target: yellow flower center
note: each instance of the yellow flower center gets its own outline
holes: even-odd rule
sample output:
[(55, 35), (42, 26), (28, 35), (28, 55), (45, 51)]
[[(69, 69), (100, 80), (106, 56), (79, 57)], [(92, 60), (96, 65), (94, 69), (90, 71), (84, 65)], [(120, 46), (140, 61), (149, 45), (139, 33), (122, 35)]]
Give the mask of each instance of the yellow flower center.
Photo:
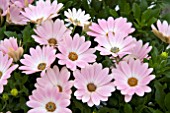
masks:
[(59, 85), (57, 85), (57, 86), (59, 90), (59, 92), (62, 92), (63, 90), (61, 86)]
[(136, 78), (132, 77), (128, 79), (128, 84), (132, 87), (136, 86), (138, 84), (138, 80)]
[(40, 70), (44, 70), (46, 67), (46, 63), (40, 63), (37, 68)]
[(3, 74), (0, 70), (0, 80)]
[(48, 102), (45, 107), (48, 112), (54, 112), (56, 109), (56, 104), (52, 102)]
[(48, 40), (49, 45), (54, 46), (57, 44), (57, 40), (54, 38), (52, 38)]
[(112, 47), (110, 51), (114, 53), (118, 53), (120, 51), (119, 48), (115, 47)]
[(74, 61), (78, 59), (78, 55), (74, 52), (70, 52), (68, 56), (69, 59), (73, 61)]
[(87, 86), (88, 91), (93, 92), (95, 91), (97, 87), (95, 87), (97, 86), (93, 84), (95, 83), (89, 83)]

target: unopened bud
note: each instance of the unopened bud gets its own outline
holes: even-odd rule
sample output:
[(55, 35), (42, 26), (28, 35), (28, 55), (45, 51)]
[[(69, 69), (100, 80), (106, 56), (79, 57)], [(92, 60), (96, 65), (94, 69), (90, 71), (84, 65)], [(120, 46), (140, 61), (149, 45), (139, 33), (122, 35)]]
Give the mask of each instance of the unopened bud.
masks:
[(8, 100), (9, 98), (8, 94), (6, 93), (4, 93), (2, 97), (4, 101), (5, 100)]
[(166, 52), (162, 52), (161, 55), (161, 57), (165, 59), (168, 58), (168, 53)]
[(18, 90), (15, 88), (11, 90), (11, 95), (13, 96), (17, 96), (18, 94)]

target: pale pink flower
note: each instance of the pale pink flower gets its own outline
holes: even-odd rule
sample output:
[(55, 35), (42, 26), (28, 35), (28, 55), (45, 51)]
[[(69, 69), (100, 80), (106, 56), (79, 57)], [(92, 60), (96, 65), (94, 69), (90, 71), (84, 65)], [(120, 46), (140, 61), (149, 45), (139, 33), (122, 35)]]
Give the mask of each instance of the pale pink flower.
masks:
[(17, 62), (23, 54), (24, 51), (23, 48), (18, 46), (17, 39), (13, 37), (8, 38), (10, 39), (5, 39), (0, 41), (0, 49), (4, 54), (8, 54), (9, 57), (13, 58), (14, 61)]
[(10, 24), (22, 25), (26, 25), (28, 20), (27, 18), (26, 20), (26, 16), (25, 18), (20, 12), (21, 10), (22, 9), (14, 5), (11, 5), (9, 8), (7, 15), (7, 22)]
[(158, 38), (160, 38), (163, 42), (170, 43), (170, 26), (167, 21), (164, 20), (161, 24), (161, 22), (159, 19), (157, 22), (157, 28), (153, 25), (151, 25), (152, 31)]
[(134, 42), (135, 46), (134, 48), (130, 50), (131, 54), (128, 55), (124, 58), (122, 59), (127, 61), (132, 58), (134, 59), (138, 59), (142, 61), (143, 61), (144, 58), (149, 59), (148, 53), (151, 51), (152, 47), (153, 46), (149, 46), (149, 43), (143, 44), (143, 41), (142, 40), (136, 41)]
[(46, 69), (47, 70), (49, 67), (50, 69), (51, 64), (55, 61), (56, 57), (55, 52), (56, 54), (56, 50), (52, 47), (47, 46), (43, 46), (42, 49), (40, 46), (36, 46), (36, 49), (32, 48), (30, 48), (30, 54), (32, 55), (24, 54), (24, 59), (21, 59), (20, 61), (23, 65), (24, 63), (24, 66), (20, 66), (19, 69), (24, 71), (23, 72), (23, 73), (28, 74), (32, 74), (36, 72), (41, 72), (41, 75), (44, 75)]
[(120, 17), (116, 19), (115, 19), (111, 17), (109, 17), (107, 21), (104, 19), (98, 19), (98, 24), (94, 23), (92, 23), (92, 25), (88, 28), (92, 31), (87, 32), (88, 35), (96, 37), (108, 37), (108, 34), (111, 33), (116, 37), (120, 35), (121, 37), (125, 37), (127, 36), (131, 33), (135, 31), (134, 27), (133, 29), (132, 27), (132, 23), (126, 21), (128, 20), (125, 18)]
[(138, 59), (139, 60), (130, 59), (129, 62), (124, 61), (118, 62), (120, 63), (116, 66), (117, 67), (112, 69), (112, 74), (114, 78), (114, 83), (117, 88), (117, 89), (121, 91), (121, 94), (125, 95), (125, 102), (129, 102), (132, 98), (133, 95), (136, 94), (139, 96), (144, 96), (144, 93), (147, 92), (151, 92), (151, 88), (148, 86), (147, 86), (150, 82), (152, 80), (155, 78), (155, 75), (151, 75), (151, 73), (153, 70), (152, 68), (148, 68), (148, 63), (143, 63)]
[(64, 12), (64, 15), (68, 18), (66, 19), (65, 20), (65, 21), (70, 23), (76, 26), (79, 26), (84, 27), (84, 25), (86, 25), (90, 23), (88, 20), (91, 18), (89, 14), (85, 14), (85, 11), (83, 11), (80, 9), (76, 10), (74, 7), (72, 10), (72, 12), (69, 8), (67, 13), (67, 11)]
[(38, 89), (37, 89), (33, 91), (31, 96), (29, 96), (29, 101), (27, 101), (26, 105), (30, 107), (33, 108), (26, 113), (72, 113), (71, 109), (65, 108), (70, 105), (70, 100), (65, 98), (64, 99), (62, 95), (61, 95), (55, 87), (54, 89), (48, 88), (40, 89), (42, 88)]
[(9, 0), (0, 0), (0, 16), (5, 16), (7, 14), (7, 10), (9, 6), (10, 3)]
[(62, 41), (64, 36), (66, 35), (70, 35), (71, 34), (71, 30), (70, 30), (65, 26), (63, 21), (58, 19), (57, 20), (56, 19), (54, 23), (52, 20), (48, 20), (44, 22), (35, 29), (34, 30), (37, 35), (32, 35), (32, 38), (41, 45), (47, 45), (56, 46)]
[(45, 74), (45, 75), (40, 78), (37, 78), (37, 83), (35, 84), (36, 88), (54, 88), (58, 89), (59, 92), (65, 97), (69, 99), (71, 98), (71, 92), (72, 94), (71, 88), (73, 85), (73, 81), (70, 80), (69, 82), (70, 74), (70, 72), (68, 71), (66, 67), (63, 67), (59, 72), (59, 68), (55, 65), (53, 68), (49, 68)]
[(50, 19), (51, 19), (58, 16), (59, 15), (58, 13), (62, 7), (64, 5), (61, 3), (58, 4), (56, 0), (54, 0), (51, 4), (51, 1), (49, 0), (43, 1), (45, 0), (40, 0), (36, 2), (36, 6), (34, 6), (30, 4), (29, 5), (29, 6), (23, 9), (26, 10), (21, 12), (24, 16), (30, 20), (30, 22), (40, 24), (44, 21)]
[(3, 92), (4, 88), (3, 86), (7, 84), (8, 80), (7, 79), (11, 77), (11, 73), (19, 66), (16, 64), (12, 64), (13, 60), (12, 58), (9, 58), (7, 54), (5, 56), (0, 50), (0, 94)]
[(74, 77), (75, 77), (74, 85), (77, 90), (76, 90), (74, 94), (78, 100), (82, 100), (83, 103), (87, 102), (88, 106), (92, 107), (94, 105), (99, 105), (100, 103), (100, 101), (107, 101), (109, 96), (111, 96), (111, 94), (114, 90), (115, 92), (115, 87), (112, 81), (113, 77), (110, 75), (109, 74), (109, 68), (106, 68), (102, 69), (102, 65), (100, 64), (94, 63), (93, 65), (89, 65), (84, 68), (80, 70), (77, 69), (77, 70), (73, 72)]
[(104, 37), (100, 38), (95, 38), (95, 41), (98, 42), (99, 45), (96, 47), (95, 47), (99, 52), (100, 50), (100, 54), (103, 55), (112, 55), (113, 57), (122, 56), (129, 54), (131, 54), (131, 51), (130, 50), (135, 47), (134, 41), (135, 41), (134, 37), (133, 39), (132, 36), (129, 36), (125, 38), (121, 37), (114, 37), (112, 33), (109, 33), (107, 38)]
[(11, 0), (12, 3), (21, 8), (27, 7), (28, 5), (34, 2), (34, 0)]
[(58, 46), (58, 50), (62, 53), (58, 53), (57, 56), (59, 59), (58, 63), (61, 65), (66, 65), (66, 67), (74, 71), (75, 69), (76, 71), (77, 66), (81, 68), (83, 68), (89, 63), (95, 62), (96, 61), (95, 58), (96, 60), (96, 55), (94, 54), (95, 50), (94, 48), (89, 48), (91, 44), (91, 42), (89, 41), (85, 41), (85, 37), (83, 36), (80, 37), (78, 34), (75, 34), (73, 38), (73, 40), (71, 36), (68, 36), (64, 38), (62, 43)]

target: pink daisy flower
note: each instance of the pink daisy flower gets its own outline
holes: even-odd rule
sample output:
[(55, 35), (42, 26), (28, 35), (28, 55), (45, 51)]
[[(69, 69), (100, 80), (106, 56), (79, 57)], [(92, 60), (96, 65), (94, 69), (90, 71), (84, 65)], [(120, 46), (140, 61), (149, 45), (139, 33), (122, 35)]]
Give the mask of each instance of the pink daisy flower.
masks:
[(39, 88), (41, 89), (37, 89), (33, 91), (31, 96), (29, 96), (29, 101), (27, 101), (26, 105), (30, 107), (34, 109), (29, 110), (28, 113), (72, 113), (71, 109), (65, 108), (70, 105), (70, 100), (62, 97), (62, 96), (55, 87), (55, 89), (46, 88), (44, 89)]
[(85, 41), (85, 37), (83, 36), (80, 37), (78, 34), (75, 34), (73, 38), (73, 40), (71, 36), (68, 36), (64, 38), (62, 44), (59, 45), (58, 48), (61, 53), (58, 53), (57, 56), (59, 59), (58, 63), (61, 65), (66, 65), (66, 67), (74, 71), (74, 69), (75, 71), (77, 66), (81, 68), (83, 68), (89, 63), (95, 62), (96, 56), (97, 55), (93, 54), (95, 51), (95, 49), (93, 48), (89, 48), (91, 44), (91, 42), (89, 41)]
[(4, 88), (3, 86), (7, 84), (8, 81), (6, 80), (11, 77), (11, 73), (19, 66), (16, 64), (12, 64), (13, 60), (12, 58), (9, 58), (7, 54), (5, 56), (0, 50), (0, 94), (3, 92)]
[(25, 66), (20, 66), (19, 69), (24, 71), (22, 72), (26, 74), (31, 74), (36, 72), (40, 72), (41, 70), (41, 75), (44, 75), (46, 69), (47, 70), (49, 67), (50, 69), (51, 64), (55, 61), (56, 55), (55, 56), (56, 51), (53, 47), (45, 46), (44, 45), (41, 49), (40, 46), (37, 46), (36, 49), (32, 48), (30, 48), (30, 54), (32, 55), (24, 54), (24, 59), (21, 59), (20, 62)]
[(142, 62), (144, 58), (148, 59), (149, 58), (148, 53), (151, 51), (152, 47), (153, 46), (149, 46), (149, 43), (147, 43), (143, 45), (143, 41), (141, 40), (133, 42), (135, 43), (135, 47), (132, 49), (131, 50), (131, 54), (127, 55), (124, 59), (124, 60), (128, 60), (127, 61), (132, 58), (135, 59), (140, 59)]
[(0, 0), (0, 16), (5, 16), (7, 14), (7, 10), (9, 6), (9, 2), (10, 4), (9, 0)]
[(155, 35), (163, 41), (163, 42), (170, 43), (170, 25), (168, 25), (168, 22), (164, 20), (161, 24), (161, 22), (159, 19), (157, 22), (157, 28), (153, 25), (151, 25), (152, 31)]
[(21, 12), (24, 16), (30, 20), (30, 22), (39, 24), (48, 19), (51, 19), (58, 16), (58, 12), (59, 12), (63, 5), (64, 4), (60, 3), (58, 4), (56, 0), (54, 0), (51, 4), (51, 1), (49, 0), (43, 1), (45, 0), (40, 0), (36, 2), (36, 6), (34, 6), (30, 4), (28, 4), (30, 5), (23, 10), (26, 10)]
[(13, 38), (15, 37), (10, 37), (9, 39), (5, 39), (0, 41), (0, 49), (4, 54), (8, 54), (9, 57), (13, 58), (14, 61), (17, 62), (23, 54), (24, 51), (23, 48), (18, 46), (17, 39)]
[(135, 47), (134, 41), (136, 40), (130, 36), (126, 37), (127, 38), (119, 37), (113, 37), (115, 36), (111, 33), (109, 33), (108, 36), (108, 38), (96, 38), (95, 41), (98, 42), (99, 45), (96, 47), (95, 47), (99, 52), (100, 50), (100, 54), (103, 55), (112, 55), (113, 57), (122, 56), (129, 54), (131, 54), (131, 51), (130, 50)]
[[(66, 67), (63, 67), (60, 72), (59, 69), (56, 65), (52, 68), (49, 68), (45, 74), (45, 75), (40, 78), (37, 78), (37, 83), (35, 84), (36, 88), (54, 88), (58, 89), (59, 92), (65, 97), (69, 99), (71, 98), (71, 92), (72, 94), (71, 88), (73, 85), (73, 81), (70, 80), (69, 82), (70, 74), (70, 72), (68, 71)], [(45, 83), (45, 87), (44, 85)]]
[(115, 37), (119, 35), (123, 37), (125, 37), (129, 35), (131, 33), (135, 31), (134, 27), (133, 29), (132, 27), (132, 23), (126, 21), (128, 20), (125, 18), (120, 17), (116, 19), (115, 19), (111, 17), (109, 17), (107, 21), (103, 19), (98, 19), (98, 24), (94, 23), (91, 23), (93, 24), (89, 27), (90, 31), (86, 33), (88, 34), (88, 35), (96, 37), (108, 37), (108, 34), (111, 33), (115, 36)]
[(94, 105), (99, 105), (100, 103), (100, 101), (107, 101), (109, 96), (111, 96), (111, 94), (114, 90), (115, 92), (115, 87), (112, 81), (113, 77), (110, 75), (109, 74), (109, 68), (106, 68), (102, 69), (102, 65), (100, 64), (94, 63), (93, 65), (89, 65), (82, 69), (81, 70), (81, 71), (77, 69), (77, 70), (73, 72), (73, 74), (75, 78), (74, 85), (77, 90), (76, 90), (74, 94), (78, 100), (82, 100), (83, 103), (87, 102), (88, 106), (92, 107)]
[(11, 2), (15, 4), (17, 6), (21, 8), (27, 7), (27, 6), (33, 2), (35, 1), (33, 0), (11, 0)]
[(84, 27), (84, 25), (86, 25), (90, 23), (88, 20), (91, 18), (89, 14), (85, 14), (85, 11), (83, 11), (80, 9), (76, 10), (74, 7), (72, 10), (72, 12), (69, 8), (67, 13), (67, 11), (64, 12), (64, 15), (68, 18), (66, 19), (65, 20), (65, 21), (70, 23), (71, 24), (76, 25), (74, 26), (79, 26)]
[(11, 5), (9, 8), (9, 12), (7, 14), (7, 22), (10, 24), (22, 25), (26, 25), (28, 20), (29, 19), (27, 19), (20, 13), (21, 9), (14, 5)]
[(57, 20), (56, 19), (54, 23), (52, 20), (48, 20), (44, 22), (35, 29), (34, 30), (37, 35), (32, 35), (32, 38), (41, 45), (47, 45), (56, 46), (62, 41), (64, 36), (66, 35), (70, 35), (71, 34), (71, 30), (70, 30), (65, 26), (63, 21), (58, 19)]
[(115, 80), (114, 83), (117, 88), (117, 89), (121, 91), (121, 94), (125, 95), (125, 102), (129, 102), (132, 98), (133, 95), (136, 94), (139, 96), (144, 96), (144, 93), (147, 92), (151, 92), (151, 88), (148, 86), (147, 86), (150, 82), (152, 80), (155, 78), (155, 75), (151, 75), (151, 73), (153, 70), (152, 68), (148, 68), (148, 63), (143, 63), (139, 60), (136, 60), (130, 59), (129, 62), (124, 61), (118, 62), (120, 63), (116, 66), (117, 67), (112, 69), (112, 73)]

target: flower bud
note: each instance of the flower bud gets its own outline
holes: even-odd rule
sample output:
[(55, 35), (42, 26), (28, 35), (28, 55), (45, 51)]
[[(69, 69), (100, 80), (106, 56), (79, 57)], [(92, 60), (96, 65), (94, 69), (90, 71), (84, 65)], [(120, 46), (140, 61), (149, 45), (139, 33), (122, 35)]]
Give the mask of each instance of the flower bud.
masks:
[(166, 52), (162, 52), (161, 55), (162, 58), (167, 59), (168, 57), (168, 53)]
[(9, 98), (8, 94), (6, 93), (5, 92), (2, 96), (3, 100), (8, 100)]
[(18, 90), (15, 88), (11, 90), (11, 95), (13, 96), (17, 96), (18, 94)]

